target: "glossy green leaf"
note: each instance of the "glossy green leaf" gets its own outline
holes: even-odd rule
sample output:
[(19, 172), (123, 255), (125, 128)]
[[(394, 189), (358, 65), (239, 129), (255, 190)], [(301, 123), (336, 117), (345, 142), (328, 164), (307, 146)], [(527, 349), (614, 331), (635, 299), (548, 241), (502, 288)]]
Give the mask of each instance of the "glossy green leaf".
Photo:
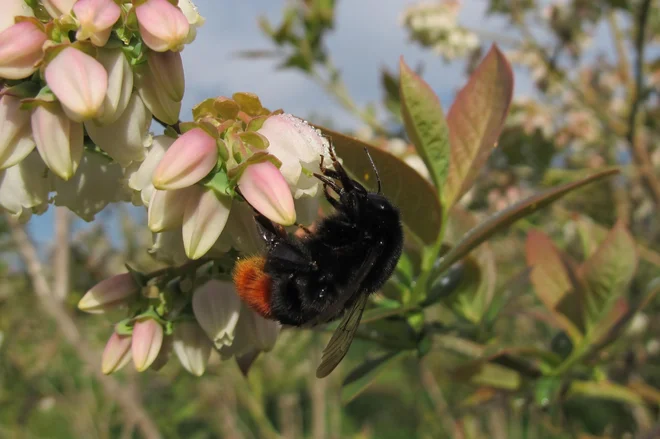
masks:
[(466, 234), (461, 241), (454, 246), (447, 254), (443, 256), (435, 271), (442, 273), (455, 262), (466, 256), (474, 249), (497, 232), (502, 230), (516, 221), (529, 215), (550, 204), (570, 192), (588, 184), (619, 173), (618, 169), (609, 169), (594, 174), (583, 179), (547, 190), (518, 202), (490, 217)]
[(407, 134), (414, 145), (418, 153), (425, 163), (437, 188), (441, 190), (447, 178), (449, 170), (450, 151), (449, 140), (449, 132), (440, 101), (429, 85), (412, 70), (408, 67), (401, 57), (400, 64), (400, 88), (401, 110)]
[(532, 269), (530, 278), (537, 296), (546, 309), (554, 315), (555, 319), (570, 336), (574, 342), (581, 338), (581, 333), (583, 329), (583, 310), (582, 289), (577, 280), (575, 272), (566, 257), (557, 249), (548, 236), (539, 231), (530, 231), (527, 237), (525, 250), (528, 266)]
[(451, 155), (449, 171), (442, 193), (443, 204), (447, 210), (454, 204), (470, 189), (496, 143), (501, 131), (512, 99), (514, 82), (511, 66), (497, 46), (493, 45), (484, 59), (474, 72), (467, 83), (459, 92), (446, 117), (450, 135)]
[(358, 396), (377, 379), (380, 374), (393, 364), (395, 360), (402, 357), (407, 352), (403, 351), (386, 353), (374, 359), (365, 362), (350, 372), (343, 382), (341, 395), (342, 401), (345, 404), (353, 400)]
[(435, 244), (440, 229), (442, 218), (442, 209), (435, 190), (431, 184), (412, 168), (393, 155), (381, 149), (350, 136), (321, 127), (317, 127), (330, 139), (348, 171), (359, 181), (372, 190), (376, 189), (376, 181), (370, 161), (364, 150), (365, 146), (371, 155), (378, 170), (382, 183), (383, 192), (400, 210), (404, 224), (427, 245)]
[(627, 287), (635, 274), (638, 259), (635, 240), (627, 229), (623, 222), (618, 222), (593, 254), (580, 268), (580, 272), (588, 287), (587, 305), (588, 321), (591, 326), (596, 325), (603, 314), (609, 311), (612, 303), (624, 294)]

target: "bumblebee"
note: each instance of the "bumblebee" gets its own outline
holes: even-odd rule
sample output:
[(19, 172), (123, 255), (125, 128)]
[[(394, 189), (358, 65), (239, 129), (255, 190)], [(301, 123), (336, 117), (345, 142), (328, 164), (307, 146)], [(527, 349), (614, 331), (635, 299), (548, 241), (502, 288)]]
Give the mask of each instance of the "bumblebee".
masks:
[(370, 192), (346, 173), (331, 147), (332, 170), (324, 165), (322, 156), (320, 174), (314, 174), (322, 183), (325, 197), (335, 211), (318, 222), (313, 232), (303, 228), (305, 235), (301, 237), (289, 236), (282, 227), (259, 215), (255, 217), (259, 232), (266, 244), (266, 254), (239, 260), (235, 265), (233, 279), (238, 293), (244, 302), (263, 317), (296, 327), (310, 327), (343, 318), (323, 353), (321, 363), (316, 372), (318, 378), (326, 377), (341, 362), (348, 350), (358, 327), (369, 296), (381, 288), (392, 274), (401, 254), (404, 236), (399, 211), (382, 193), (380, 177), (373, 161), (366, 149), (378, 182), (378, 193)]

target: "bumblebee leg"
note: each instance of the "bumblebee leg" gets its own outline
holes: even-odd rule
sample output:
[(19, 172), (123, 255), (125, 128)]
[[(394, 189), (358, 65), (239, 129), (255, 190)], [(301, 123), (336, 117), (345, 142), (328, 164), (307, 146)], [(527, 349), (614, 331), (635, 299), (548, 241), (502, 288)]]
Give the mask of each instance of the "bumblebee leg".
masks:
[(324, 195), (326, 199), (335, 209), (339, 209), (340, 205), (339, 201), (333, 197), (332, 197), (328, 191), (328, 185), (324, 183), (323, 187)]
[(266, 242), (269, 247), (280, 241), (285, 240), (287, 236), (286, 232), (282, 226), (275, 224), (264, 216), (259, 213), (255, 214), (255, 222), (260, 235)]
[(339, 187), (335, 181), (323, 175), (316, 173), (312, 174), (326, 185), (330, 187), (340, 196), (345, 192), (343, 188)]
[(294, 223), (299, 229), (303, 230), (306, 234), (310, 234), (312, 233), (309, 228), (299, 223)]

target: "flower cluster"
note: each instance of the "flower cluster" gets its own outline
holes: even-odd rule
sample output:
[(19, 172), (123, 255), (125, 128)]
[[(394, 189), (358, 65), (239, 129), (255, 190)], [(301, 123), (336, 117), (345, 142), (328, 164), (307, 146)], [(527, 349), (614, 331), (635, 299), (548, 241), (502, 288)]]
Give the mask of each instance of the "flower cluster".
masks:
[(279, 325), (258, 315), (241, 302), (230, 279), (236, 253), (255, 253), (262, 249), (263, 244), (253, 219), (253, 208), (274, 222), (286, 226), (294, 225), (299, 213), (318, 210), (319, 181), (311, 175), (320, 170), (321, 157), (327, 157), (329, 144), (316, 129), (291, 115), (271, 112), (262, 107), (257, 97), (247, 93), (236, 93), (232, 99), (221, 97), (204, 101), (193, 109), (194, 122), (179, 122), (180, 136), (168, 129), (165, 135), (156, 136), (147, 150), (145, 159), (127, 167), (127, 184), (133, 192), (133, 202), (147, 207), (148, 226), (155, 235), (153, 255), (179, 268), (144, 274), (133, 271), (115, 276), (96, 285), (79, 302), (79, 309), (92, 313), (102, 313), (119, 307), (128, 311), (128, 317), (117, 324), (107, 344), (102, 361), (103, 373), (112, 373), (128, 363), (131, 357), (137, 370), (156, 369), (166, 363), (172, 349), (186, 370), (198, 376), (203, 373), (214, 348), (223, 359), (249, 357), (272, 348), (279, 332)]
[[(102, 281), (87, 292), (79, 302), (79, 309), (93, 314), (119, 308), (127, 314), (116, 324), (102, 357), (103, 373), (113, 373), (132, 359), (138, 372), (164, 366), (173, 350), (186, 370), (201, 376), (214, 348), (222, 358), (250, 356), (272, 349), (280, 329), (277, 323), (261, 318), (241, 302), (230, 279), (237, 254), (261, 252), (263, 244), (254, 221), (254, 210), (284, 227), (313, 221), (318, 211), (319, 181), (312, 175), (320, 170), (321, 158), (328, 155), (328, 143), (318, 130), (292, 115), (266, 110), (255, 95), (244, 93), (204, 100), (193, 109), (193, 121), (181, 122), (179, 116), (185, 86), (181, 49), (195, 38), (196, 27), (204, 23), (189, 0), (179, 0), (177, 7), (170, 0), (9, 0), (0, 23), (0, 207), (23, 222), (47, 209), (49, 203), (65, 206), (89, 222), (109, 203), (128, 200), (147, 209), (147, 224), (154, 237), (152, 256), (172, 267), (147, 274), (133, 270)], [(149, 131), (153, 118), (166, 127), (164, 134), (155, 136)]]
[(179, 124), (182, 135), (170, 138), (170, 133), (155, 137), (144, 161), (127, 170), (127, 179), (135, 204), (144, 204), (148, 209), (148, 226), (155, 235), (155, 243), (152, 252), (161, 260), (174, 264), (225, 253), (230, 247), (243, 253), (260, 251), (261, 242), (253, 223), (253, 208), (272, 221), (285, 226), (292, 226), (297, 221), (297, 212), (311, 211), (316, 216), (319, 181), (311, 175), (319, 170), (321, 157), (328, 154), (328, 142), (316, 129), (292, 115), (273, 113), (263, 108), (257, 96), (247, 93), (236, 93), (232, 99), (223, 97), (205, 100), (193, 109), (194, 121)]
[(130, 199), (130, 193), (117, 184), (129, 164), (143, 161), (150, 139), (149, 130), (152, 116), (168, 124), (177, 123), (185, 84), (180, 50), (194, 38), (196, 29), (203, 21), (189, 0), (180, 0), (177, 7), (166, 0), (119, 1), (111, 0), (43, 0), (39, 1), (7, 0), (3, 5), (3, 17), (0, 21), (0, 205), (12, 215), (24, 221), (33, 213), (42, 213), (51, 201), (68, 207), (84, 219), (90, 220), (110, 202)]
[(459, 0), (445, 0), (440, 2), (422, 3), (411, 6), (406, 9), (401, 20), (403, 25), (410, 33), (411, 39), (433, 50), (447, 60), (452, 60), (464, 56), (479, 47), (479, 40), (476, 34), (458, 25), (458, 14), (461, 6)]
[(79, 303), (79, 309), (91, 313), (103, 313), (112, 309), (147, 307), (144, 311), (118, 323), (108, 341), (102, 355), (102, 371), (106, 374), (114, 373), (132, 360), (136, 370), (158, 369), (168, 362), (172, 350), (183, 367), (193, 375), (202, 376), (214, 348), (222, 359), (237, 358), (272, 349), (279, 333), (279, 325), (275, 322), (267, 320), (248, 309), (240, 300), (231, 282), (212, 279), (208, 268), (195, 271), (201, 278), (199, 285), (191, 292), (184, 286), (183, 277), (177, 282), (164, 285), (162, 277), (156, 276), (148, 283), (141, 284), (141, 277), (133, 273), (120, 274), (103, 281), (91, 289)]

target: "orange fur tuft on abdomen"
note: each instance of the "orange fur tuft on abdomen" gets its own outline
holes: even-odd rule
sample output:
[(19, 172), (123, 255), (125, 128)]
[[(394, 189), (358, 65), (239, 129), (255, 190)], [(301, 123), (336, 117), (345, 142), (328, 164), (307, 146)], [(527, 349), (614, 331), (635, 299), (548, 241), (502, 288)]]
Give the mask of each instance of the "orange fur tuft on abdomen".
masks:
[(234, 284), (240, 297), (249, 307), (262, 316), (266, 318), (272, 318), (270, 302), (271, 296), (271, 278), (263, 271), (265, 260), (263, 257), (251, 257), (237, 262), (234, 268), (233, 275)]

